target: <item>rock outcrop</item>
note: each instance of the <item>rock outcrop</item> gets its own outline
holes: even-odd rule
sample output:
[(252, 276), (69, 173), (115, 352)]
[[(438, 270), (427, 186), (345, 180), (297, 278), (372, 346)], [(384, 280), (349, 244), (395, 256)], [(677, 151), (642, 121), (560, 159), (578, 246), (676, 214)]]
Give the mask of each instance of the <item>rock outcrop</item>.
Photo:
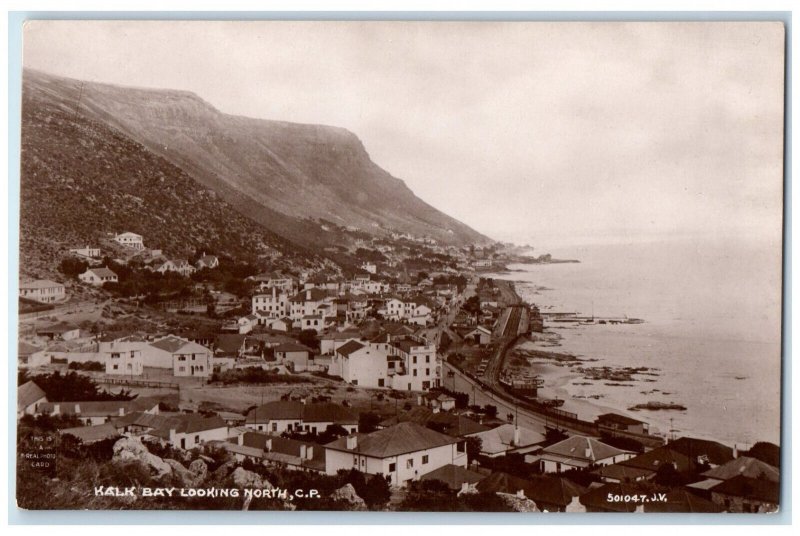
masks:
[(341, 501), (348, 505), (348, 510), (355, 511), (363, 511), (368, 509), (365, 502), (356, 492), (352, 484), (348, 483), (332, 493), (331, 498), (337, 501)]
[(149, 467), (156, 477), (161, 477), (173, 473), (173, 467), (161, 458), (149, 452), (149, 451), (139, 438), (132, 437), (130, 438), (122, 438), (115, 443), (113, 449), (113, 461), (138, 461)]

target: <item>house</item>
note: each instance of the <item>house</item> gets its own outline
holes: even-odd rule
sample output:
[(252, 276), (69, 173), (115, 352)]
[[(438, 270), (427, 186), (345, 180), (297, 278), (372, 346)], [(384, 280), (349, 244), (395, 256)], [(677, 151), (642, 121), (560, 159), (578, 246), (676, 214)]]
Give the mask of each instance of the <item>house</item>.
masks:
[(227, 357), (237, 359), (243, 357), (245, 353), (246, 343), (246, 339), (245, 335), (239, 334), (220, 334), (215, 338), (214, 345), (214, 356), (218, 358)]
[(465, 340), (469, 340), (481, 346), (484, 346), (490, 344), (492, 340), (492, 331), (482, 326), (478, 326), (473, 329), (467, 332), (463, 337)]
[(324, 330), (325, 326), (325, 314), (315, 314), (313, 315), (306, 315), (302, 317), (300, 326), (302, 330), (313, 330), (318, 333)]
[(430, 392), (423, 397), (418, 397), (418, 403), (427, 405), (435, 411), (449, 411), (455, 408), (456, 404), (456, 399), (453, 397), (444, 393)]
[(242, 461), (246, 458), (269, 465), (276, 465), (291, 470), (300, 470), (324, 473), (325, 469), (325, 449), (319, 444), (255, 432), (246, 432), (226, 441), (213, 444), (229, 451), (237, 460)]
[(451, 464), (447, 464), (419, 477), (419, 480), (426, 481), (438, 480), (446, 484), (451, 490), (463, 493), (477, 492), (476, 485), (487, 477), (487, 475), (473, 471), (461, 466)]
[(536, 455), (526, 455), (526, 462), (539, 463), (543, 473), (560, 473), (567, 470), (585, 468), (590, 466), (611, 465), (631, 458), (635, 453), (620, 449), (606, 444), (593, 438), (579, 435), (574, 435), (564, 440), (544, 448)]
[(105, 370), (107, 374), (137, 376), (143, 374), (144, 364), (144, 360), (142, 351), (144, 346), (142, 341), (132, 338), (128, 340), (123, 339), (100, 345), (105, 365)]
[(198, 271), (205, 268), (210, 269), (216, 269), (219, 265), (219, 260), (217, 256), (211, 255), (206, 255), (205, 253), (196, 261), (195, 266)]
[(688, 437), (682, 437), (668, 443), (669, 448), (682, 453), (691, 458), (697, 459), (699, 463), (705, 463), (709, 465), (713, 468), (727, 463), (733, 460), (737, 457), (735, 450), (728, 446), (715, 441)]
[(290, 301), (286, 293), (282, 292), (276, 287), (272, 287), (271, 293), (265, 294), (257, 294), (252, 297), (252, 314), (260, 313), (260, 323), (266, 324), (268, 319), (277, 319), (285, 317), (291, 313)]
[(623, 415), (616, 413), (605, 413), (596, 417), (595, 422), (602, 433), (603, 431), (611, 435), (620, 432), (643, 435), (649, 435), (649, 424), (645, 422)]
[(652, 479), (662, 467), (669, 465), (673, 467), (677, 472), (685, 474), (693, 474), (698, 466), (696, 461), (673, 449), (668, 446), (662, 446), (618, 463), (602, 467), (592, 472), (602, 478), (606, 482), (634, 482)]
[(353, 340), (357, 341), (361, 339), (360, 333), (356, 331), (346, 331), (342, 332), (336, 332), (325, 334), (320, 337), (320, 351), (322, 355), (332, 354), (337, 348), (350, 341)]
[(304, 316), (312, 315), (316, 314), (319, 306), (323, 304), (328, 297), (327, 291), (316, 288), (311, 288), (298, 293), (289, 300), (290, 304), (290, 318), (298, 323), (302, 320)]
[(66, 322), (58, 322), (60, 323), (51, 324), (37, 328), (36, 331), (36, 335), (50, 340), (59, 340), (68, 341), (76, 339), (80, 337), (80, 328), (76, 325)]
[(297, 372), (309, 370), (309, 365), (313, 363), (312, 350), (304, 345), (297, 343), (282, 343), (273, 348), (275, 358), (281, 363), (288, 366), (291, 370)]
[(354, 469), (367, 474), (381, 474), (390, 478), (390, 484), (398, 486), (407, 485), (421, 476), (446, 465), (467, 466), (466, 441), (442, 434), (412, 422), (403, 422), (391, 427), (367, 434), (354, 434), (340, 438), (326, 445), (326, 474), (335, 475), (340, 469), (349, 470)]
[(185, 376), (205, 378), (212, 374), (212, 352), (207, 348), (196, 343), (174, 336), (170, 335), (154, 342), (150, 343), (143, 354), (144, 366), (163, 368), (172, 368), (174, 376)]
[(166, 260), (154, 266), (153, 270), (162, 274), (166, 274), (168, 272), (174, 272), (186, 278), (196, 271), (195, 267), (193, 266), (186, 260), (180, 259), (182, 260)]
[(253, 314), (249, 314), (238, 318), (236, 321), (224, 326), (222, 330), (228, 331), (232, 331), (239, 334), (247, 334), (251, 332), (259, 322), (259, 317)]
[(741, 513), (777, 512), (780, 496), (780, 483), (767, 478), (754, 478), (743, 475), (738, 475), (711, 488), (711, 501), (719, 507), (728, 512)]
[(129, 401), (89, 401), (61, 402), (48, 402), (39, 404), (36, 415), (65, 416), (73, 416), (77, 418), (87, 426), (100, 425), (131, 413), (140, 412), (157, 415), (159, 411), (158, 402), (148, 399), (136, 399)]
[(106, 267), (100, 268), (89, 268), (83, 273), (78, 276), (79, 280), (85, 283), (97, 286), (101, 286), (106, 283), (114, 283), (118, 282), (118, 275)]
[(125, 247), (131, 248), (140, 251), (145, 249), (142, 236), (131, 232), (125, 232), (115, 236), (113, 240)]
[(62, 301), (66, 298), (65, 285), (49, 280), (36, 280), (34, 281), (20, 283), (19, 290), (19, 297), (28, 299), (42, 303), (50, 303)]
[(371, 274), (376, 274), (377, 270), (377, 266), (375, 263), (369, 262), (365, 262), (361, 264), (361, 269)]
[(710, 499), (711, 497), (710, 491), (721, 483), (739, 476), (755, 479), (763, 479), (770, 480), (776, 483), (780, 483), (780, 470), (758, 459), (746, 456), (741, 456), (722, 465), (714, 467), (702, 473), (701, 475), (703, 479), (686, 486)]
[(119, 438), (121, 435), (117, 427), (111, 422), (107, 422), (102, 424), (69, 428), (59, 430), (59, 434), (63, 436), (72, 436), (79, 440), (84, 444), (90, 444), (109, 439)]
[(265, 324), (267, 328), (276, 331), (280, 331), (287, 332), (291, 330), (293, 322), (290, 318), (286, 317), (282, 318), (269, 320)]
[(506, 455), (512, 453), (524, 454), (535, 451), (540, 449), (540, 445), (546, 441), (546, 437), (538, 432), (512, 424), (503, 424), (503, 425), (484, 431), (472, 434), (468, 437), (475, 437), (481, 440), (481, 454), (492, 458)]
[(325, 431), (328, 426), (335, 425), (341, 426), (349, 433), (354, 433), (358, 426), (358, 415), (352, 410), (340, 405), (329, 403), (307, 404), (294, 401), (274, 401), (259, 406), (249, 411), (246, 417), (245, 426), (251, 429), (276, 434), (281, 434), (285, 432), (302, 432), (318, 434)]
[(217, 415), (207, 417), (197, 414), (181, 414), (172, 416), (160, 421), (157, 427), (149, 428), (143, 435), (147, 437), (156, 438), (161, 444), (168, 444), (176, 448), (188, 450), (199, 446), (207, 442), (228, 439), (228, 427), (225, 421)]
[(93, 261), (101, 257), (101, 248), (93, 248), (87, 245), (83, 248), (78, 248), (70, 249), (69, 252), (75, 256), (89, 261)]
[(525, 479), (502, 472), (495, 472), (481, 480), (475, 488), (480, 492), (488, 492), (533, 500), (539, 510), (551, 512), (566, 512), (567, 507), (576, 499), (588, 491), (583, 487), (567, 479), (553, 476), (541, 476)]
[(17, 406), (17, 416), (20, 417), (23, 415), (35, 415), (40, 405), (47, 402), (47, 398), (45, 392), (33, 381), (28, 381), (18, 387)]

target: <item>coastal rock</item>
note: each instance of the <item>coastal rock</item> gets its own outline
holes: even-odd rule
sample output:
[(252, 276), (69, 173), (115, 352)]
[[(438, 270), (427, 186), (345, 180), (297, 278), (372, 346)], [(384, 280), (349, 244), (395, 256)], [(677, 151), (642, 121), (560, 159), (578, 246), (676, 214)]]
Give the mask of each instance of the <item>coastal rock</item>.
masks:
[(215, 470), (212, 474), (212, 478), (215, 480), (221, 480), (227, 477), (236, 468), (237, 464), (235, 461), (230, 461), (223, 464)]
[(195, 479), (195, 475), (185, 468), (181, 463), (176, 460), (172, 459), (164, 459), (163, 461), (167, 464), (172, 468), (172, 473), (176, 476), (182, 481), (183, 485), (190, 487), (196, 485)]
[(196, 481), (201, 482), (205, 480), (208, 474), (208, 467), (206, 462), (202, 459), (197, 459), (192, 461), (188, 468), (190, 472), (194, 475)]
[(171, 466), (159, 457), (149, 452), (149, 451), (139, 438), (132, 437), (119, 439), (113, 446), (113, 461), (139, 461), (152, 470), (156, 477), (161, 477), (172, 473), (173, 470)]
[(362, 511), (367, 510), (365, 501), (359, 496), (357, 494), (352, 484), (349, 483), (334, 491), (331, 497), (334, 500), (343, 502), (349, 504), (348, 510), (355, 511)]
[(638, 404), (627, 409), (632, 411), (647, 410), (657, 411), (660, 410), (670, 410), (683, 411), (687, 410), (687, 407), (681, 404), (671, 402), (669, 403), (662, 402), (656, 401), (651, 401), (644, 404)]
[(237, 467), (232, 473), (231, 477), (235, 485), (240, 488), (247, 488), (258, 489), (256, 488), (271, 489), (273, 486), (259, 475), (242, 467)]

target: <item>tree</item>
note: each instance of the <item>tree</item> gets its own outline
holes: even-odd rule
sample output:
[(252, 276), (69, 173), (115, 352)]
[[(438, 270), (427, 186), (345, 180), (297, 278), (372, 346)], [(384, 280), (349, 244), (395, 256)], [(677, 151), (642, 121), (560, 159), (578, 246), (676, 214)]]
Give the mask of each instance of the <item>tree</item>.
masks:
[(358, 428), (360, 433), (370, 433), (376, 431), (378, 425), (381, 421), (381, 417), (377, 414), (373, 412), (364, 412), (359, 415), (359, 421)]
[(478, 437), (471, 436), (465, 438), (467, 456), (469, 462), (476, 460), (480, 454), (482, 449), (482, 439)]
[(315, 350), (320, 350), (320, 342), (316, 331), (312, 329), (306, 329), (301, 331), (298, 335), (298, 341), (303, 345)]
[(59, 271), (68, 277), (73, 278), (77, 278), (77, 276), (85, 272), (89, 265), (85, 262), (73, 257), (68, 257), (63, 259), (59, 265)]

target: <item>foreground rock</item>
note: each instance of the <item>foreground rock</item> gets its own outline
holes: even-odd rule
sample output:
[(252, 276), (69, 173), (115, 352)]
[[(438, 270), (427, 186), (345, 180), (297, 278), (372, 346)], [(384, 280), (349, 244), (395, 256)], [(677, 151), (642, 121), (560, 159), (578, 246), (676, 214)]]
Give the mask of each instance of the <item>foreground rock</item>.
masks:
[(173, 467), (159, 457), (151, 453), (139, 438), (132, 437), (118, 440), (113, 447), (113, 456), (112, 461), (137, 461), (142, 463), (147, 467), (151, 469), (155, 476), (159, 478), (173, 473)]
[(356, 492), (352, 484), (349, 483), (334, 491), (331, 497), (333, 500), (340, 501), (347, 504), (348, 506), (347, 510), (352, 511), (363, 511), (368, 509), (365, 502)]

